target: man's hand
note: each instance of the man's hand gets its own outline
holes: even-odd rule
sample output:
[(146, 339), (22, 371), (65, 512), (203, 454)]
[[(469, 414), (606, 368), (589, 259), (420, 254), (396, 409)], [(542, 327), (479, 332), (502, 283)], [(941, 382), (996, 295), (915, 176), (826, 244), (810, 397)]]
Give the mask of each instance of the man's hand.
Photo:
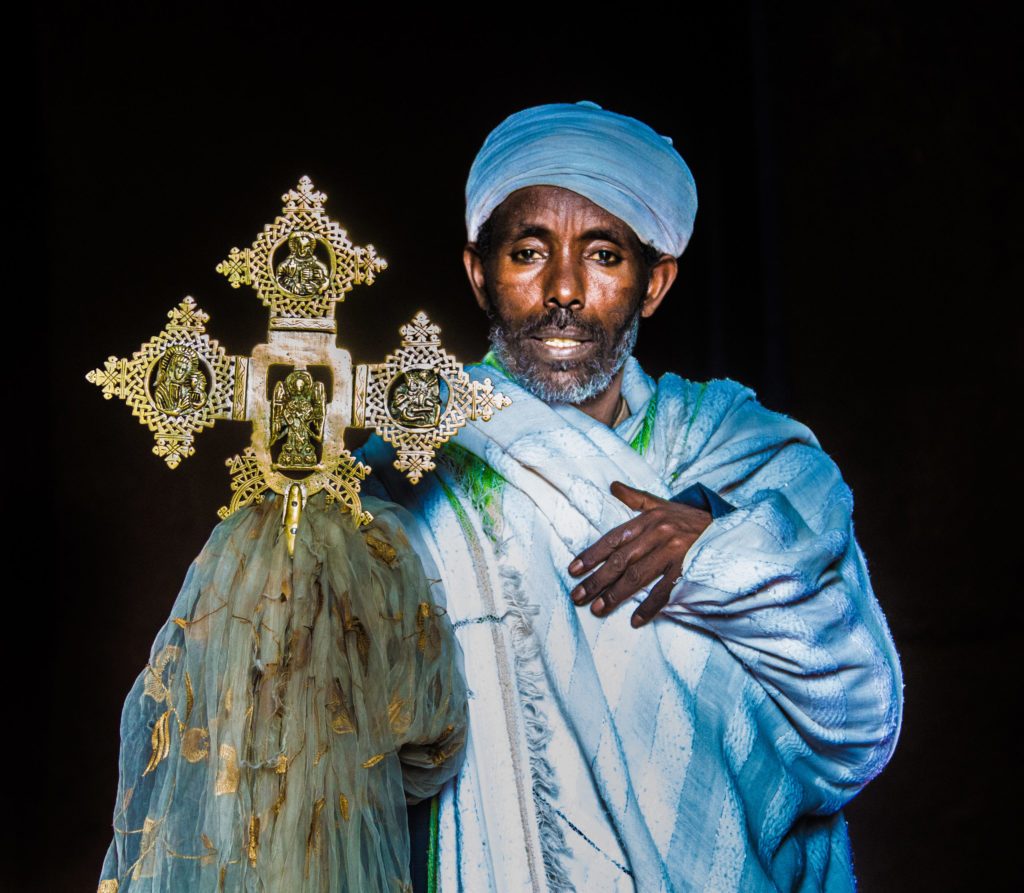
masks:
[(626, 599), (657, 578), (663, 577), (633, 614), (631, 624), (638, 627), (648, 622), (667, 604), (672, 589), (680, 573), (683, 559), (690, 547), (712, 521), (711, 515), (706, 511), (666, 500), (614, 480), (610, 488), (613, 495), (640, 514), (631, 520), (612, 529), (576, 557), (569, 567), (570, 574), (578, 576), (602, 565), (574, 589), (570, 595), (578, 606), (592, 602), (591, 611), (597, 616), (606, 616)]

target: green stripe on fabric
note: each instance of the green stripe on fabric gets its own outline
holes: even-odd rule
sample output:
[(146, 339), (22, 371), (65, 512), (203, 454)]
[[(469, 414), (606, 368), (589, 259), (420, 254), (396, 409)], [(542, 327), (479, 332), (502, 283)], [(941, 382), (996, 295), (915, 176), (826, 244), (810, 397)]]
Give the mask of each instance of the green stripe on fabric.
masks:
[(435, 795), (431, 801), (429, 828), (429, 838), (427, 860), (427, 893), (437, 893), (438, 851), (439, 827), (439, 795)]
[(630, 447), (642, 455), (646, 454), (652, 434), (657, 410), (658, 391), (656, 389), (649, 400), (642, 425), (640, 429), (630, 443)]
[(466, 496), (473, 507), (481, 515), (483, 530), (492, 542), (496, 542), (502, 530), (501, 493), (506, 480), (485, 461), (475, 454), (454, 442), (448, 442), (441, 452), (441, 456), (452, 473), (459, 487)]

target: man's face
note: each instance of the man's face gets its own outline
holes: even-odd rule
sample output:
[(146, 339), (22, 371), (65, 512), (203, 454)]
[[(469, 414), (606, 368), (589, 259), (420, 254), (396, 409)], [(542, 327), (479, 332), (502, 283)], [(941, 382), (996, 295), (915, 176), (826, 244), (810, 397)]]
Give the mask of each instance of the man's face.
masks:
[(546, 402), (585, 403), (605, 391), (632, 351), (640, 316), (652, 313), (667, 283), (651, 306), (648, 271), (639, 240), (626, 223), (577, 193), (554, 186), (534, 186), (515, 191), (493, 212), (491, 246), (476, 275), (470, 270), (479, 302), (492, 319), (491, 344), (499, 360), (522, 385)]

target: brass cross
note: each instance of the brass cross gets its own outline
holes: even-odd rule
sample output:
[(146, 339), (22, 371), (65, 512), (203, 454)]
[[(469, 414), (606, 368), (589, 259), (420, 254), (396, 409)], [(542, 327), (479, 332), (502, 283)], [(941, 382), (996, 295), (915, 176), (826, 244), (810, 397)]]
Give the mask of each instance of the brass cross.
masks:
[(421, 311), (401, 329), (401, 346), (381, 363), (353, 365), (350, 354), (336, 344), (335, 306), (355, 284), (371, 285), (387, 265), (371, 245), (354, 247), (344, 230), (323, 211), (326, 198), (304, 175), (296, 188), (284, 194), (281, 215), (265, 227), (248, 249), (233, 248), (217, 268), (235, 288), (250, 285), (270, 312), (268, 341), (255, 347), (251, 356), (232, 356), (206, 333), (207, 316), (190, 296), (169, 312), (169, 323), (128, 358), (112, 357), (85, 377), (102, 389), (105, 400), (118, 396), (155, 435), (153, 451), (173, 469), (195, 452), (194, 437), (221, 418), (252, 422), (251, 445), (227, 461), (232, 478), (230, 503), (218, 511), (222, 520), (244, 505), (261, 501), (267, 489), (285, 496), (282, 521), (291, 555), (301, 513), (308, 497), (322, 490), (363, 525), (373, 520), (359, 502), (360, 483), (371, 470), (344, 447), (345, 428), (371, 428), (398, 451), (395, 465), (414, 483), (434, 467), (435, 451), (470, 420), (486, 420), (512, 401), (494, 390), (490, 380), (472, 382), (461, 364), (440, 346), (440, 329)]

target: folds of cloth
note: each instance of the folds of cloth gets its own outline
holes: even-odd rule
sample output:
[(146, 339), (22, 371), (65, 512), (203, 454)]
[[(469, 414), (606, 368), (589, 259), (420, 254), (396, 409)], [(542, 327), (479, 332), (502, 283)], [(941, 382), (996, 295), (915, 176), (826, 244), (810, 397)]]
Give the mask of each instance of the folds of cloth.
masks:
[(409, 889), (406, 805), (434, 794), (460, 768), (466, 731), (466, 692), (461, 673), (461, 657), (430, 567), (425, 568), (408, 537), (408, 518), (399, 507), (367, 497), (364, 504), (376, 520), (362, 530), (319, 493), (305, 507), (293, 559), (288, 556), (281, 531), (281, 497), (240, 510), (218, 525), (188, 572), (183, 587), (124, 705), (114, 835), (101, 873), (100, 891), (392, 891)]

